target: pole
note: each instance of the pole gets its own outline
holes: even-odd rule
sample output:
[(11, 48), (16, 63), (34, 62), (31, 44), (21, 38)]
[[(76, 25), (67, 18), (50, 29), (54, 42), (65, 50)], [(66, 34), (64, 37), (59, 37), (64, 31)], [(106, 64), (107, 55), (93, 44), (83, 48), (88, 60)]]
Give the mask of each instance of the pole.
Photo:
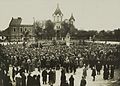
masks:
[[(36, 27), (35, 17), (33, 17), (33, 23), (34, 21), (33, 25), (35, 26), (33, 26), (35, 31)], [(33, 34), (34, 40), (33, 40), (35, 43), (35, 39), (36, 40), (34, 35)]]

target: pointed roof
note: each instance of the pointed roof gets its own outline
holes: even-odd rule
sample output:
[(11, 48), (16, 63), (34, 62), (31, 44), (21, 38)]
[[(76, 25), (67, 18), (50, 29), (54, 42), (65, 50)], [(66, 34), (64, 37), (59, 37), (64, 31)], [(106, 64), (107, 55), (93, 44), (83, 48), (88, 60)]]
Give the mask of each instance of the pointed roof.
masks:
[(75, 22), (75, 17), (74, 19), (73, 14), (72, 12), (70, 19), (68, 20), (74, 20)]
[(59, 4), (57, 4), (57, 8), (54, 13), (53, 15), (58, 15), (56, 14), (63, 15), (59, 7)]
[(21, 17), (15, 18), (12, 17), (12, 18), (9, 25), (20, 25), (22, 21), (22, 18)]

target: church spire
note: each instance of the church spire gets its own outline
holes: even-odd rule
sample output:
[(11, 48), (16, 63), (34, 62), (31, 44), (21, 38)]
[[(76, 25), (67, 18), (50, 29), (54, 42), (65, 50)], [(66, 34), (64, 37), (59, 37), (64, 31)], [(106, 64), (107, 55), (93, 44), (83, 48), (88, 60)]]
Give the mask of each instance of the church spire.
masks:
[(59, 4), (57, 2), (57, 7), (54, 13), (53, 14), (53, 15), (57, 15), (58, 14), (62, 16), (63, 16), (63, 15), (59, 7)]
[(59, 3), (57, 3), (57, 9), (59, 9)]
[(74, 19), (73, 14), (72, 12), (70, 19), (69, 20), (70, 24), (73, 24), (75, 21), (75, 17)]
[(70, 17), (69, 21), (75, 21), (75, 18), (73, 17), (73, 13), (71, 13), (71, 17)]

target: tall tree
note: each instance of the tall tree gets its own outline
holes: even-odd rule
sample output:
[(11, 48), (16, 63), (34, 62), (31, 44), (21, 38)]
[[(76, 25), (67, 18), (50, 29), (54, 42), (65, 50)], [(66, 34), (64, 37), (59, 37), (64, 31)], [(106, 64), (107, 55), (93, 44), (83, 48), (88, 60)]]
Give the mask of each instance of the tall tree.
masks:
[(24, 31), (22, 32), (23, 36), (23, 41), (26, 42), (29, 40), (29, 31), (27, 30), (28, 31)]
[(53, 39), (51, 38), (55, 36), (54, 24), (51, 20), (47, 20), (45, 24), (45, 27), (44, 32), (48, 40), (49, 39)]
[(41, 25), (41, 23), (37, 22), (35, 24), (35, 31), (34, 29), (35, 37), (36, 42), (37, 41), (41, 39), (42, 39), (43, 33), (43, 29)]
[(67, 22), (63, 21), (61, 25), (62, 25), (62, 27), (60, 31), (62, 37), (65, 37), (66, 35), (70, 30), (69, 24)]
[(114, 31), (114, 36), (116, 40), (116, 41), (120, 41), (120, 29), (119, 28), (115, 30)]

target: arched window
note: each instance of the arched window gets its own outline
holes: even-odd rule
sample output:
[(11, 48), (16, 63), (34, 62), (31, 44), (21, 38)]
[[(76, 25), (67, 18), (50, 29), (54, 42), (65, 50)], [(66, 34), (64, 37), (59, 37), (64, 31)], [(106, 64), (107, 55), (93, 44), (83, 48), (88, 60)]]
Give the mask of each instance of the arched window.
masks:
[(20, 27), (21, 33), (23, 31), (22, 27), (21, 29)]
[(27, 30), (25, 27), (25, 32)]
[(59, 21), (59, 16), (57, 16), (57, 21)]
[(14, 27), (13, 29), (14, 33), (16, 31)]

